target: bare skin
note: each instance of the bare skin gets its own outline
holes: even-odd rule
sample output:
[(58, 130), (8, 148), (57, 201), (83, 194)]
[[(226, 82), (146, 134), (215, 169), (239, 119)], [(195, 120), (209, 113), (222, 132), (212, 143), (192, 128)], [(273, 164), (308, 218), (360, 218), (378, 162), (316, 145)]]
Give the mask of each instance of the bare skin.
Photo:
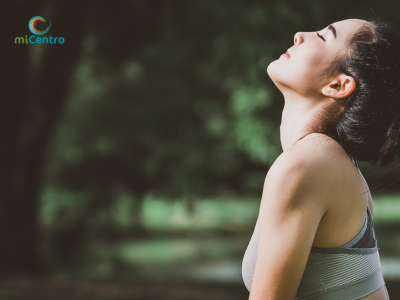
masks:
[[(354, 238), (360, 231), (363, 226), (365, 219), (366, 207), (369, 206), (373, 215), (373, 204), (372, 197), (367, 184), (363, 176), (357, 169), (339, 144), (335, 141), (324, 135), (315, 133), (307, 135), (292, 148), (286, 150), (287, 152), (292, 151), (292, 152), (309, 151), (309, 147), (318, 147), (317, 144), (325, 144), (321, 149), (325, 148), (323, 155), (326, 159), (332, 158), (338, 166), (338, 174), (340, 173), (342, 178), (336, 182), (338, 192), (334, 194), (332, 199), (328, 199), (329, 205), (317, 229), (312, 246), (328, 248), (342, 246)], [(371, 294), (359, 299), (368, 300), (390, 300), (386, 287), (386, 284), (379, 289)], [(310, 143), (311, 138), (315, 140)], [(347, 169), (343, 173), (343, 168)], [(343, 186), (343, 182), (348, 183)], [(295, 151), (294, 147), (298, 147)]]
[[(270, 168), (265, 180), (259, 215), (259, 240), (257, 261), (249, 300), (293, 300), (302, 276), (311, 246), (322, 247), (339, 247), (354, 238), (363, 226), (368, 202), (373, 213), (373, 206), (370, 192), (364, 193), (368, 188), (363, 177), (340, 145), (330, 137), (314, 132), (319, 122), (315, 116), (323, 112), (323, 108), (331, 105), (350, 95), (355, 90), (355, 82), (353, 78), (344, 74), (337, 74), (329, 78), (321, 78), (319, 75), (342, 49), (347, 38), (358, 30), (367, 21), (356, 19), (350, 19), (330, 24), (335, 28), (328, 27), (316, 32), (298, 32), (294, 37), (294, 46), (288, 49), (290, 57), (282, 56), (268, 66), (267, 71), (271, 79), (284, 96), (285, 102), (280, 130), (283, 152)], [(361, 300), (390, 300), (385, 285)], [(278, 246), (270, 247), (271, 243)]]

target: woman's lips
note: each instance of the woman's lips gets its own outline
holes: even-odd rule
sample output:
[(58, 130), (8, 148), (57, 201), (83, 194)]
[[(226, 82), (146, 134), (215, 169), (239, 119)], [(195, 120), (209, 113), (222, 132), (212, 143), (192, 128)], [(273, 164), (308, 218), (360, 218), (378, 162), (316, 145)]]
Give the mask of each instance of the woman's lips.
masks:
[(288, 51), (287, 49), (286, 53), (282, 54), (284, 56), (288, 58), (290, 58), (290, 53), (289, 55)]

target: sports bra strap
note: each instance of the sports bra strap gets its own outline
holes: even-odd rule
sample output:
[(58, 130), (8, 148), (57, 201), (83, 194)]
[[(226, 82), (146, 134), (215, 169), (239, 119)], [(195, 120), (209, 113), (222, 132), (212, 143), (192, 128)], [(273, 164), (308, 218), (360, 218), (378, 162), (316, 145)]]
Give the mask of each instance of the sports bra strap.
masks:
[(369, 208), (367, 205), (367, 211), (365, 215), (365, 220), (362, 228), (358, 234), (350, 241), (344, 245), (339, 248), (349, 248), (356, 244), (364, 235), (366, 230), (367, 230), (368, 220), (368, 218), (370, 214)]
[(356, 166), (359, 171), (360, 171), (359, 167), (357, 162), (352, 155), (348, 154), (348, 155), (353, 162)]

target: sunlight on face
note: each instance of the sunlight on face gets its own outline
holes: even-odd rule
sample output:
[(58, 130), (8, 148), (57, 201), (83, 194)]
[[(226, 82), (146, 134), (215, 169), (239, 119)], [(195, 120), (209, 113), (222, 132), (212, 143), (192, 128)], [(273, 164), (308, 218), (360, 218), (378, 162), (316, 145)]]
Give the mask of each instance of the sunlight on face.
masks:
[[(366, 21), (358, 19), (349, 19), (330, 24), (320, 31), (306, 32), (297, 32), (294, 37), (294, 45), (287, 50), (290, 56), (282, 55), (276, 60), (270, 63), (267, 69), (268, 74), (276, 86), (283, 92), (290, 90), (303, 96), (308, 97), (312, 97), (318, 95), (323, 84), (319, 75), (330, 63), (344, 46), (346, 40), (360, 28)], [(284, 48), (283, 53), (287, 51)]]

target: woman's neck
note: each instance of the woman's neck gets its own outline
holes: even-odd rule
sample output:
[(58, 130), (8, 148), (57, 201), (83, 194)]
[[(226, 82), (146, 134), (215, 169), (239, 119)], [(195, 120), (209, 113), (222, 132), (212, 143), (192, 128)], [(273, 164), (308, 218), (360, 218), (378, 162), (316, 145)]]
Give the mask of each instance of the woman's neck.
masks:
[(309, 134), (316, 132), (315, 128), (317, 128), (320, 121), (317, 117), (319, 114), (323, 113), (321, 104), (327, 101), (319, 101), (302, 97), (298, 95), (292, 95), (290, 96), (285, 96), (285, 104), (282, 113), (282, 118), (280, 128), (280, 138), (283, 151), (293, 146), (295, 143)]

